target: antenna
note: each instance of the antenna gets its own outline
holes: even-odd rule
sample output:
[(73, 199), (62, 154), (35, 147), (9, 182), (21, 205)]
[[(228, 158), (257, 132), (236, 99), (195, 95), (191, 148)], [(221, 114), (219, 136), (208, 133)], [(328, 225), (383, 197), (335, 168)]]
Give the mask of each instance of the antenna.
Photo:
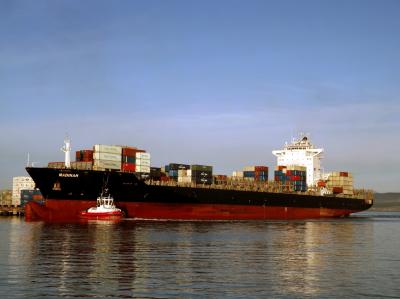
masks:
[(65, 166), (66, 168), (70, 168), (70, 159), (71, 145), (71, 141), (67, 133), (64, 139), (64, 145), (61, 149), (65, 154)]
[(30, 154), (28, 151), (27, 156), (27, 163), (26, 167), (29, 167), (30, 161)]

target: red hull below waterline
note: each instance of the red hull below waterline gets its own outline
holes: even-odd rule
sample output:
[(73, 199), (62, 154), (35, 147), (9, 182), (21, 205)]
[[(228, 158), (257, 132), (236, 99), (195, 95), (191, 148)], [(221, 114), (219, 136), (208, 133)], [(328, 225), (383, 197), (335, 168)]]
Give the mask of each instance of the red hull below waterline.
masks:
[[(347, 216), (360, 210), (345, 209), (290, 207), (254, 205), (214, 204), (173, 203), (135, 202), (119, 202), (118, 206), (124, 213), (127, 218), (142, 219), (181, 220), (259, 220), (300, 219), (339, 217)], [(25, 217), (27, 221), (38, 220), (53, 221), (76, 220), (81, 218), (81, 212), (93, 206), (93, 201), (67, 200), (56, 200), (48, 199), (45, 206), (34, 202), (27, 203), (25, 210)]]

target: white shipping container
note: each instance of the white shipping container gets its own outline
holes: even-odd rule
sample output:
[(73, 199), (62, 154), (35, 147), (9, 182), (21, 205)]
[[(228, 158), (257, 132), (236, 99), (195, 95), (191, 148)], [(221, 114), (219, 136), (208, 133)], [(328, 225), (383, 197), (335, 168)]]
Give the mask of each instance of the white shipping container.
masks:
[(247, 166), (243, 168), (243, 171), (255, 171), (255, 166)]
[(183, 177), (178, 177), (178, 183), (191, 183), (192, 178), (187, 176), (181, 176)]
[(186, 177), (187, 175), (187, 170), (181, 169), (179, 169), (178, 172), (178, 177)]
[(119, 161), (101, 160), (94, 160), (93, 163), (93, 169), (97, 168), (112, 169), (121, 169), (121, 162)]
[(121, 163), (121, 158), (122, 160), (121, 154), (117, 154), (104, 152), (94, 152), (93, 157), (94, 160), (102, 160), (117, 161)]
[(139, 159), (146, 159), (150, 160), (151, 156), (150, 158), (150, 153), (142, 152), (137, 152), (136, 154), (136, 158)]
[(117, 154), (121, 155), (122, 151), (122, 147), (121, 146), (109, 145), (97, 144), (95, 145), (94, 146), (94, 151), (97, 152), (108, 153)]
[(234, 177), (238, 177), (242, 178), (243, 176), (243, 171), (234, 171), (232, 175)]
[(146, 173), (150, 173), (150, 166), (146, 166), (136, 165), (136, 172)]
[(136, 159), (136, 165), (146, 166), (150, 166), (151, 164), (150, 165), (150, 160), (148, 159)]
[(92, 162), (71, 162), (71, 167), (72, 169), (87, 170), (91, 170), (92, 168)]

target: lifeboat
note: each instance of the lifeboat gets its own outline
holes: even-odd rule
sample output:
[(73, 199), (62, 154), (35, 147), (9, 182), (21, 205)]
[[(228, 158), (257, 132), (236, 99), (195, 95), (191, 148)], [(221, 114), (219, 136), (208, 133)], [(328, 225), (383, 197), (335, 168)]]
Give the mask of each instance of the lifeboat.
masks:
[(97, 205), (96, 207), (92, 207), (80, 213), (81, 218), (88, 219), (103, 220), (101, 219), (108, 220), (121, 219), (124, 215), (122, 211), (114, 205), (114, 202), (113, 197), (109, 196), (101, 196), (97, 198)]

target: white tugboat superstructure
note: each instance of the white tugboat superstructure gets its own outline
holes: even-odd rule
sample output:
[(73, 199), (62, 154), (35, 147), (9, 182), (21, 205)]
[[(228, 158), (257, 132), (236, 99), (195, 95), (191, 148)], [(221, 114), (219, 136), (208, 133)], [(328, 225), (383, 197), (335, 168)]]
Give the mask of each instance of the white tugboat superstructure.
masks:
[(85, 211), (81, 211), (81, 217), (91, 219), (111, 219), (123, 217), (123, 213), (121, 209), (117, 208), (114, 204), (114, 200), (113, 199), (110, 195), (106, 196), (101, 195), (97, 199), (97, 205), (96, 207), (92, 207)]
[(299, 139), (293, 139), (291, 143), (289, 144), (286, 143), (283, 150), (275, 150), (271, 152), (277, 157), (277, 166), (289, 166), (294, 165), (303, 166), (307, 168), (307, 186), (315, 186), (317, 182), (322, 176), (321, 163), (322, 155), (324, 151), (323, 148), (315, 148), (313, 144), (310, 142), (309, 137), (301, 134)]

